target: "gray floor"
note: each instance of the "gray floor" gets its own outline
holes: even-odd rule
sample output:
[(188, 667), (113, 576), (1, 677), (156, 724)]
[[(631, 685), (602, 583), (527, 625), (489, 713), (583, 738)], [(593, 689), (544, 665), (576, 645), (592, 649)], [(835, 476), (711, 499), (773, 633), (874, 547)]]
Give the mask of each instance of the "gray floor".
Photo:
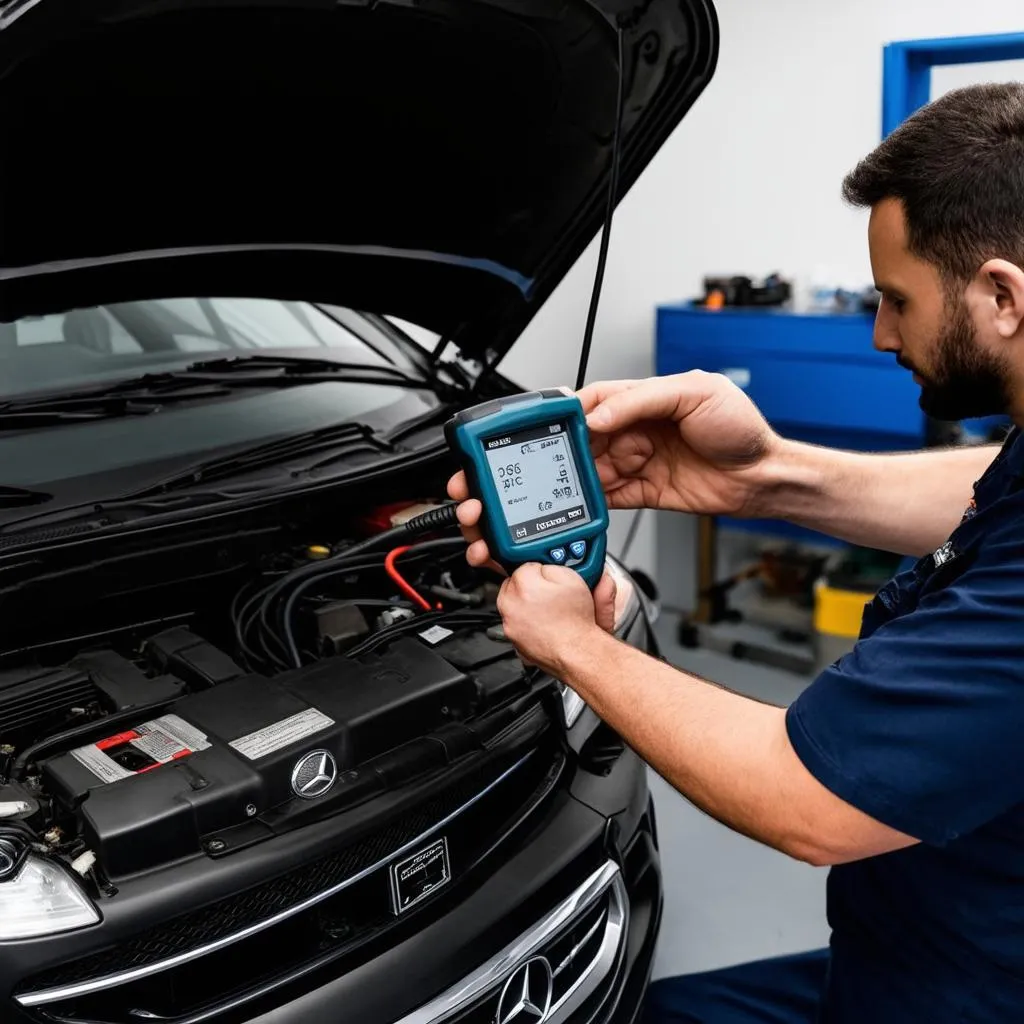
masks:
[[(683, 798), (652, 772), (651, 784), (656, 804), (666, 892), (665, 914), (654, 970), (654, 978), (710, 969), (764, 957), (816, 948), (827, 944), (824, 891), (826, 872), (790, 859), (722, 827)], [(674, 642), (674, 618), (666, 613), (657, 625), (665, 656), (675, 664), (752, 696), (781, 705), (791, 702), (808, 681), (792, 674), (736, 660), (704, 649), (687, 650)]]

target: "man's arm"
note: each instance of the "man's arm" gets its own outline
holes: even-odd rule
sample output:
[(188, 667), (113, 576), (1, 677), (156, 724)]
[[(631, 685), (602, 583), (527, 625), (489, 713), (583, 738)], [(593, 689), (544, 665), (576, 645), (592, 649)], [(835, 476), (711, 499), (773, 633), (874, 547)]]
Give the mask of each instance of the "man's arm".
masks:
[[(596, 462), (611, 508), (648, 507), (702, 514), (784, 519), (863, 546), (919, 556), (938, 549), (957, 524), (972, 495), (972, 486), (995, 457), (997, 446), (971, 446), (894, 455), (836, 451), (784, 439), (774, 431), (743, 390), (721, 375), (693, 371), (639, 381), (599, 381), (578, 392), (586, 413)], [(469, 496), (463, 482), (457, 478), (450, 493), (459, 501)], [(468, 553), (474, 565), (486, 558), (485, 544)]]
[(748, 699), (663, 664), (604, 632), (613, 596), (607, 584), (592, 593), (571, 568), (534, 564), (521, 565), (502, 585), (497, 602), (506, 635), (523, 659), (567, 683), (645, 759), (686, 797), (731, 828), (812, 864), (837, 864), (904, 848), (917, 841), (940, 847), (997, 819), (1024, 799), (1022, 739), (1024, 732), (1024, 701), (1020, 701), (1021, 637), (1024, 633), (1024, 563), (1020, 524), (1024, 519), (1024, 491), (1002, 498), (980, 544), (952, 579), (926, 589), (912, 612), (892, 618), (824, 671), (785, 710)]
[(707, 813), (734, 830), (817, 867), (848, 862), (913, 845), (917, 840), (882, 824), (835, 796), (810, 774), (792, 748), (787, 733), (784, 710), (745, 697), (668, 666), (596, 629), (582, 643), (565, 644), (557, 673), (670, 784)]
[(763, 479), (754, 503), (757, 514), (798, 524), (861, 546), (920, 557), (940, 547), (956, 526), (971, 499), (974, 482), (979, 479), (1000, 449), (998, 445), (972, 446), (894, 454), (868, 454), (835, 450), (786, 440), (762, 467)]

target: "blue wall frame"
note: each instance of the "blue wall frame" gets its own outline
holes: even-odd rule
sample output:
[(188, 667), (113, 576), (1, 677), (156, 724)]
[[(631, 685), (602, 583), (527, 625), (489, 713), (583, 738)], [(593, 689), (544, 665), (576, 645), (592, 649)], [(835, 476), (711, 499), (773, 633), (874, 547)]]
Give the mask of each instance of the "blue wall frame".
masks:
[(882, 131), (883, 138), (914, 112), (930, 100), (931, 68), (936, 66), (1024, 59), (1024, 33), (1009, 34), (907, 41), (891, 43), (884, 48)]

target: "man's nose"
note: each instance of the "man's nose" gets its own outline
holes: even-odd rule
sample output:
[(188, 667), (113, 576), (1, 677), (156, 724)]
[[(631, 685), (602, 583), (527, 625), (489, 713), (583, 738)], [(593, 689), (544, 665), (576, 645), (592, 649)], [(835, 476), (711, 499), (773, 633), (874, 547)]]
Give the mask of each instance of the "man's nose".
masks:
[(897, 322), (897, 317), (888, 300), (883, 297), (880, 303), (876, 314), (873, 333), (873, 345), (876, 351), (898, 353), (902, 347)]

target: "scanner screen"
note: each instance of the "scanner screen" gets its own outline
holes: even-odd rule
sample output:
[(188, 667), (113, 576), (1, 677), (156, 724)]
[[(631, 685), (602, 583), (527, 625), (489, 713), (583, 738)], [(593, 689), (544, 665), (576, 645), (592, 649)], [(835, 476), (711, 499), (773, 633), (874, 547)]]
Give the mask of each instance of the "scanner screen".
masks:
[(483, 443), (488, 465), (501, 503), (501, 509), (513, 543), (527, 543), (541, 536), (557, 534), (590, 521), (591, 515), (580, 484), (580, 477), (574, 451), (564, 423), (552, 423), (528, 428), (511, 434), (486, 438)]

